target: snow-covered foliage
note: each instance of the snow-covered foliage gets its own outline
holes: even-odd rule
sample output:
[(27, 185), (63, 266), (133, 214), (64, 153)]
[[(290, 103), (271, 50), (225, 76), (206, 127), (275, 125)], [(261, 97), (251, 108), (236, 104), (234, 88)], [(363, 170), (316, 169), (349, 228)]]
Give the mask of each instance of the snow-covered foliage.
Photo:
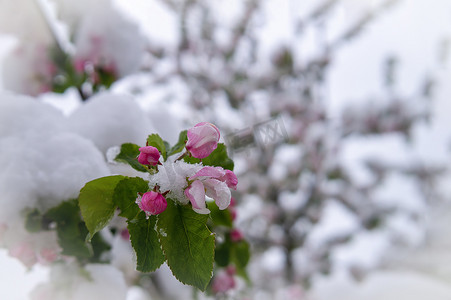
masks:
[(1, 149), (1, 162), (0, 184), (3, 196), (1, 200), (4, 207), (1, 211), (0, 215), (2, 222), (9, 223), (19, 217), (25, 208), (46, 210), (58, 204), (63, 200), (77, 197), (80, 189), (86, 182), (92, 179), (109, 174), (109, 170), (99, 149), (95, 147), (93, 141), (85, 138), (69, 130), (66, 118), (56, 109), (46, 104), (40, 103), (30, 97), (2, 94), (0, 103), (1, 125), (0, 141)]
[(103, 154), (110, 148), (125, 143), (133, 143), (140, 144), (146, 140), (148, 133), (154, 131), (150, 121), (142, 110), (131, 97), (122, 95), (106, 94), (101, 94), (90, 98), (85, 105), (81, 106), (68, 117), (68, 126), (70, 130), (92, 141)]
[(96, 299), (105, 298), (117, 300), (126, 299), (127, 287), (122, 273), (113, 266), (101, 264), (90, 264), (81, 269), (76, 265), (65, 265), (57, 264), (52, 267), (50, 274), (50, 282), (37, 286), (30, 296), (30, 300), (36, 300), (83, 299)]
[[(13, 4), (2, 0), (2, 20), (0, 26), (1, 32), (13, 34), (17, 40), (13, 50), (7, 57), (3, 72), (5, 80), (3, 84), (6, 89), (20, 93), (35, 95), (50, 91), (62, 92), (71, 87), (78, 88), (84, 99), (102, 89), (107, 88), (116, 80), (129, 74), (139, 71), (143, 64), (145, 57), (145, 40), (140, 31), (138, 25), (126, 18), (111, 1), (97, 1), (93, 3), (87, 2), (55, 1), (51, 7), (46, 1), (22, 0)], [(12, 17), (19, 14), (20, 18)]]
[[(354, 38), (380, 13), (390, 6), (386, 3), (374, 3), (374, 12), (366, 15), (362, 11), (340, 31), (334, 28), (334, 20), (327, 18), (341, 9), (339, 1), (330, 1), (316, 7), (302, 7), (311, 14), (298, 15), (296, 11), (278, 18), (267, 11), (281, 11), (293, 4), (289, 1), (261, 3), (257, 2), (237, 3), (229, 11), (209, 2), (169, 2), (162, 8), (180, 18), (179, 43), (173, 47), (162, 42), (164, 56), (154, 60), (150, 74), (155, 80), (142, 94), (153, 95), (153, 89), (166, 89), (166, 97), (173, 102), (188, 97), (194, 118), (210, 120), (227, 132), (226, 141), (236, 160), (240, 183), (236, 197), (238, 204), (238, 222), (254, 245), (255, 257), (252, 272), (257, 289), (276, 290), (281, 283), (276, 280), (268, 282), (276, 274), (290, 282), (297, 282), (307, 285), (317, 273), (327, 273), (339, 268), (347, 269), (357, 277), (380, 264), (380, 257), (393, 246), (386, 240), (396, 240), (398, 244), (416, 244), (422, 241), (422, 215), (430, 199), (426, 190), (431, 189), (432, 178), (440, 174), (441, 166), (423, 164), (410, 148), (408, 139), (412, 136), (413, 125), (428, 119), (428, 95), (411, 91), (408, 98), (395, 94), (396, 88), (389, 82), (377, 96), (380, 100), (370, 100), (339, 112), (329, 110), (327, 91), (327, 77), (335, 56), (343, 45)], [(352, 255), (371, 240), (379, 254)], [(322, 39), (323, 30), (334, 33), (321, 44), (313, 44), (311, 38)], [(270, 256), (275, 260), (275, 264), (263, 264)], [(279, 35), (267, 36), (272, 27)], [(393, 192), (393, 187), (402, 187), (402, 193)], [(406, 226), (394, 225), (401, 218)], [(392, 78), (393, 70), (387, 69), (387, 76)], [(226, 14), (234, 9), (236, 13), (231, 17)], [(422, 189), (415, 186), (419, 179)], [(407, 227), (418, 233), (412, 235)], [(361, 10), (371, 9), (362, 5)]]

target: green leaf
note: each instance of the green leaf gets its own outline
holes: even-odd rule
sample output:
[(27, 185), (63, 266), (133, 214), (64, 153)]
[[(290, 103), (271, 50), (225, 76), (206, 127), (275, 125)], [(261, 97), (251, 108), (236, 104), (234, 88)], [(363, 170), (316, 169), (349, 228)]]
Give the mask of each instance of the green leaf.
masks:
[(64, 255), (75, 256), (79, 258), (90, 258), (93, 254), (93, 252), (90, 244), (86, 243), (85, 238), (88, 231), (81, 219), (80, 215), (80, 211), (76, 200), (71, 200), (62, 203), (46, 212), (43, 217), (45, 220), (55, 222), (57, 226), (56, 230), (59, 244), (63, 249), (62, 254)]
[(125, 177), (120, 175), (116, 175), (114, 176), (102, 177), (89, 182), (80, 190), (79, 201), (80, 210), (89, 232), (87, 239), (91, 240), (95, 233), (101, 230), (106, 226), (113, 216), (117, 205), (113, 201), (113, 195), (117, 184)]
[(187, 139), (187, 130), (183, 130), (185, 131), (180, 132), (178, 141), (170, 150), (168, 155), (170, 156), (176, 153), (178, 153), (182, 151), (185, 147), (185, 146)]
[(239, 275), (245, 279), (246, 281), (250, 282), (250, 279), (246, 271), (246, 267), (249, 261), (250, 257), (250, 251), (248, 242), (247, 242), (243, 240), (236, 243), (233, 243), (231, 247), (231, 260), (235, 265), (238, 276)]
[(147, 172), (147, 170), (143, 165), (138, 162), (137, 158), (140, 153), (139, 148), (141, 147), (137, 145), (130, 143), (126, 143), (121, 145), (120, 153), (118, 154), (114, 160), (120, 162), (129, 164), (131, 167), (138, 171), (145, 172)]
[(42, 230), (42, 216), (38, 209), (34, 209), (28, 212), (27, 212), (25, 220), (25, 227), (29, 232), (33, 233), (38, 232)]
[(166, 210), (159, 215), (157, 225), (160, 242), (167, 260), (168, 265), (171, 269), (174, 276), (183, 283), (195, 286), (204, 292), (211, 278), (213, 267), (214, 255), (215, 237), (208, 229), (206, 225), (208, 215), (197, 214), (190, 206), (184, 206), (176, 205), (173, 200), (168, 199), (168, 205)]
[(106, 87), (107, 89), (116, 81), (117, 77), (114, 71), (108, 70), (107, 68), (101, 67), (96, 67), (95, 70), (97, 73), (99, 80), (99, 84), (96, 85), (98, 85)]
[(149, 188), (148, 183), (143, 179), (139, 177), (130, 178), (128, 177), (121, 180), (116, 186), (113, 195), (113, 200), (114, 204), (118, 206), (121, 211), (119, 215), (128, 219), (132, 219), (136, 217), (139, 213), (141, 211), (136, 203), (137, 194), (138, 192), (143, 193), (147, 192)]
[(141, 212), (138, 218), (127, 222), (130, 235), (131, 243), (135, 251), (137, 258), (137, 270), (143, 272), (152, 272), (159, 268), (164, 262), (165, 258), (160, 245), (157, 233), (155, 230), (156, 216), (151, 216), (147, 220), (144, 212)]
[(233, 171), (234, 165), (234, 164), (233, 160), (228, 157), (227, 150), (226, 146), (222, 143), (219, 143), (217, 148), (207, 157), (202, 160), (203, 165), (218, 166), (225, 168), (223, 169), (228, 169)]
[(219, 166), (225, 169), (228, 169), (233, 171), (234, 165), (234, 164), (233, 160), (228, 157), (226, 146), (222, 143), (219, 143), (216, 149), (207, 157), (201, 160), (197, 158), (191, 157), (186, 157), (184, 158), (185, 162), (192, 163), (197, 163), (202, 162), (203, 165), (215, 166)]
[(168, 154), (167, 152), (171, 149), (170, 144), (166, 141), (164, 141), (164, 143), (166, 151), (166, 156), (167, 158)]
[(250, 257), (250, 252), (249, 245), (246, 241), (242, 240), (237, 242), (232, 242), (229, 233), (225, 238), (225, 239), (222, 243), (218, 244), (215, 253), (215, 261), (219, 267), (225, 267), (231, 264), (235, 265), (238, 275), (239, 275), (249, 282), (249, 278), (246, 271), (246, 267), (249, 261)]
[(217, 205), (213, 202), (209, 202), (208, 204), (208, 208), (210, 211), (210, 216), (212, 220), (216, 226), (220, 225), (225, 226), (229, 228), (233, 228), (233, 222), (232, 217), (229, 210), (228, 209), (222, 210), (219, 209)]
[(230, 263), (231, 243), (229, 242), (225, 242), (221, 244), (220, 244), (216, 247), (215, 254), (215, 261), (219, 267), (225, 267), (229, 265)]
[(148, 136), (147, 141), (147, 145), (150, 146), (157, 148), (163, 157), (166, 162), (167, 156), (166, 144), (164, 141), (158, 134), (152, 134)]
[[(102, 256), (103, 252), (111, 250), (111, 246), (103, 239), (101, 235), (98, 234), (93, 237), (91, 241), (91, 245), (93, 250), (93, 256), (91, 257), (90, 262), (96, 263), (105, 262), (105, 259), (102, 259)], [(87, 230), (86, 228), (86, 232), (84, 236), (86, 236)]]
[(233, 243), (231, 248), (232, 252), (231, 254), (232, 260), (235, 264), (238, 270), (239, 269), (244, 270), (248, 263), (250, 258), (250, 254), (249, 245), (246, 241), (243, 240), (236, 243)]

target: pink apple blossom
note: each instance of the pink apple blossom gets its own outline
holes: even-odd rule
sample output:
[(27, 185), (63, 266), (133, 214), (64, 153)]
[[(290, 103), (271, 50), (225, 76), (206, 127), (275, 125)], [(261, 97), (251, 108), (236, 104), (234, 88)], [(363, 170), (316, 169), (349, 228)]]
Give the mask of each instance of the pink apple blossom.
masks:
[(236, 175), (232, 171), (224, 169), (220, 167), (205, 166), (187, 180), (193, 181), (185, 190), (185, 195), (190, 201), (195, 211), (202, 214), (208, 214), (210, 211), (206, 208), (205, 197), (206, 195), (214, 199), (220, 210), (226, 209), (229, 205), (231, 200), (231, 193), (229, 188), (236, 189), (237, 181)]
[(165, 198), (159, 193), (152, 191), (150, 191), (145, 193), (141, 196), (139, 195), (136, 201), (137, 205), (138, 203), (139, 208), (145, 212), (147, 216), (153, 215), (157, 215), (163, 212), (167, 207), (167, 202)]
[(10, 248), (9, 251), (9, 255), (18, 259), (27, 267), (30, 268), (37, 263), (37, 257), (35, 251), (34, 251), (32, 246), (27, 242), (24, 242), (17, 244)]
[(76, 72), (81, 73), (83, 73), (85, 70), (86, 61), (87, 60), (78, 58), (77, 60), (76, 58), (73, 64)]
[(0, 245), (2, 244), (3, 240), (5, 234), (8, 229), (8, 227), (6, 223), (0, 223)]
[(193, 127), (187, 130), (187, 134), (188, 140), (186, 144), (186, 149), (190, 152), (193, 157), (198, 158), (204, 158), (210, 155), (217, 147), (218, 142), (220, 137), (220, 133), (216, 126), (210, 123), (202, 122), (197, 124)]
[(228, 269), (225, 271), (221, 271), (214, 277), (212, 285), (212, 289), (213, 293), (217, 294), (218, 293), (225, 293), (234, 288), (235, 288), (236, 284), (233, 274)]
[(228, 275), (233, 276), (236, 274), (236, 267), (233, 265), (229, 265), (228, 267), (227, 265), (226, 271)]
[(159, 153), (158, 149), (152, 146), (145, 146), (147, 147), (143, 147), (139, 148), (140, 153), (138, 157), (138, 162), (145, 165), (157, 165), (160, 157), (160, 153)]
[(59, 256), (58, 253), (57, 249), (47, 248), (42, 248), (39, 253), (38, 259), (41, 264), (46, 265), (47, 265), (57, 260)]
[(199, 179), (206, 179), (211, 178), (216, 179), (222, 182), (226, 183), (227, 186), (235, 190), (238, 183), (238, 180), (235, 174), (230, 170), (225, 170), (221, 167), (205, 166), (195, 174), (189, 178), (190, 180)]

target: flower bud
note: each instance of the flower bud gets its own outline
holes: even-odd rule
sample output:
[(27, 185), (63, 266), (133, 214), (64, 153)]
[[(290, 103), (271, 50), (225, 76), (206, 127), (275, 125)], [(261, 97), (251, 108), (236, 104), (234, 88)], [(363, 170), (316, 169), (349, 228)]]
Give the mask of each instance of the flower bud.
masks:
[(147, 147), (143, 147), (139, 148), (140, 153), (138, 157), (138, 162), (144, 165), (150, 165), (154, 166), (158, 163), (160, 156), (158, 149), (152, 146), (145, 146)]
[(242, 240), (243, 239), (243, 235), (241, 231), (237, 229), (232, 229), (232, 231), (230, 233), (230, 237), (233, 243), (234, 242), (238, 242)]
[(226, 272), (229, 276), (234, 276), (236, 273), (236, 267), (233, 265), (229, 265), (228, 267), (227, 265)]
[(235, 207), (231, 206), (228, 207), (228, 208), (230, 212), (232, 220), (235, 221), (237, 217), (237, 211)]
[(216, 126), (210, 123), (202, 122), (197, 124), (193, 127), (187, 130), (187, 134), (188, 140), (186, 144), (186, 149), (190, 152), (193, 157), (198, 158), (204, 158), (210, 155), (217, 147), (218, 142), (220, 137), (220, 133)]
[(159, 193), (152, 191), (144, 193), (142, 196), (138, 196), (137, 200), (136, 201), (140, 209), (144, 211), (145, 212), (147, 216), (153, 215), (157, 215), (163, 212), (167, 207), (167, 202), (165, 198)]

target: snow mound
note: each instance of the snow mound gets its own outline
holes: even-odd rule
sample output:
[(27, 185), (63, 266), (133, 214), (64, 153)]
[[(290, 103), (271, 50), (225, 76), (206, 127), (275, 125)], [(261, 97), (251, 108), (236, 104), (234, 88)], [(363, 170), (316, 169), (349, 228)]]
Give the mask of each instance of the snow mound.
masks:
[(106, 93), (90, 98), (86, 104), (82, 106), (71, 115), (68, 120), (70, 130), (90, 140), (99, 148), (102, 153), (106, 153), (108, 148), (126, 143), (134, 143), (143, 146), (149, 133), (153, 132), (150, 122), (144, 113), (131, 97)]
[(2, 194), (0, 204), (3, 208), (0, 212), (0, 222), (7, 222), (19, 217), (23, 209), (27, 207), (35, 207), (45, 210), (58, 204), (62, 201), (77, 197), (80, 189), (86, 182), (99, 177), (108, 175), (109, 171), (102, 155), (92, 142), (76, 134), (66, 131), (65, 119), (62, 114), (55, 109), (32, 98), (7, 95), (0, 98), (0, 153), (0, 190)]
[(50, 275), (51, 281), (40, 285), (35, 288), (31, 295), (31, 300), (57, 300), (61, 299), (72, 300), (96, 300), (100, 299), (119, 300), (126, 299), (127, 287), (122, 273), (114, 267), (107, 265), (91, 264), (82, 269), (75, 265), (55, 265), (52, 269)]

